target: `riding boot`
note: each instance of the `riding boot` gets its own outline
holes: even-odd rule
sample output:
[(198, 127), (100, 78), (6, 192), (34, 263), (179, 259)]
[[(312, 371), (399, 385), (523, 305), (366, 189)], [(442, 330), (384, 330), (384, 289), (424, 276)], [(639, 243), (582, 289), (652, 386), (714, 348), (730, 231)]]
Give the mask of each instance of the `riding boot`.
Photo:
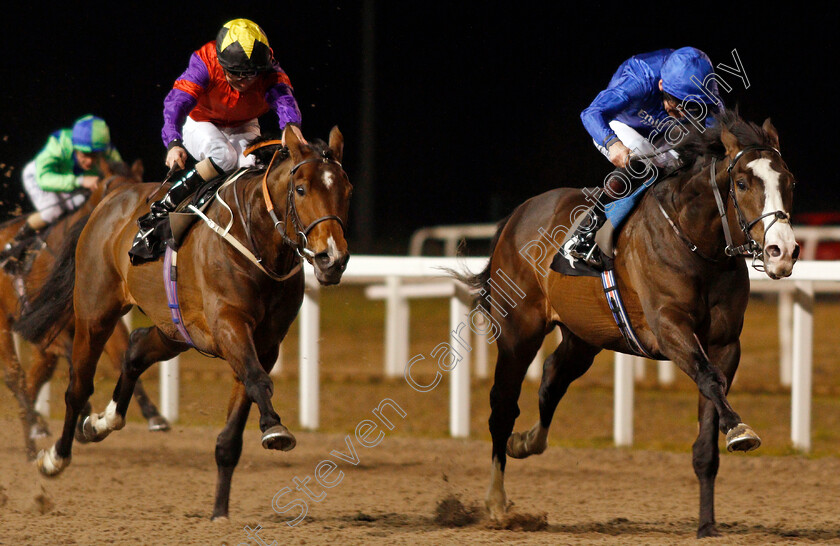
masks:
[(0, 263), (6, 263), (9, 261), (19, 261), (28, 245), (30, 239), (40, 232), (32, 227), (28, 223), (24, 223), (23, 225), (15, 235), (12, 240), (8, 242), (0, 253)]
[(174, 183), (162, 198), (151, 203), (149, 212), (138, 219), (139, 230), (135, 237), (129, 253), (132, 265), (155, 259), (159, 255), (164, 242), (168, 236), (164, 233), (166, 226), (164, 220), (170, 212), (174, 211), (179, 204), (197, 190), (204, 184), (223, 173), (215, 165), (211, 159), (207, 158), (196, 164), (195, 168), (189, 171)]
[(587, 217), (578, 226), (576, 230), (563, 244), (560, 252), (575, 259), (582, 261), (596, 270), (603, 267), (603, 260), (599, 249), (595, 241), (596, 234), (606, 221), (605, 203), (608, 199), (606, 191), (602, 191), (595, 204), (590, 210)]

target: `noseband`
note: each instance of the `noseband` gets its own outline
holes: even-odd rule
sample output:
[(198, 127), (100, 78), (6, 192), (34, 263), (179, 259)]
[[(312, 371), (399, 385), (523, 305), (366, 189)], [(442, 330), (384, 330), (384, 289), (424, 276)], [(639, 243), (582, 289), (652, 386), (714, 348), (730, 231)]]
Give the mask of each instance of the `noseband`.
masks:
[[(262, 181), (263, 196), (269, 213), (276, 229), (281, 235), (284, 241), (295, 249), (298, 255), (310, 259), (314, 258), (315, 254), (308, 246), (308, 236), (317, 224), (330, 220), (337, 221), (341, 228), (343, 234), (346, 230), (345, 225), (341, 218), (335, 215), (328, 215), (320, 217), (304, 227), (297, 210), (294, 191), (297, 186), (294, 183), (294, 177), (299, 168), (308, 163), (329, 163), (334, 164), (341, 168), (341, 163), (327, 156), (325, 152), (321, 157), (304, 159), (290, 169), (286, 202), (286, 214), (283, 220), (277, 218), (268, 188), (267, 178), (275, 159), (279, 152), (279, 150), (273, 155)], [(292, 239), (287, 232), (287, 223), (289, 223), (298, 240)]]
[(778, 210), (766, 213), (749, 222), (746, 219), (736, 197), (732, 172), (737, 163), (744, 154), (753, 151), (771, 151), (777, 153), (781, 159), (781, 154), (776, 148), (767, 146), (749, 146), (740, 150), (730, 162), (727, 168), (729, 179), (729, 194), (736, 212), (739, 225), (746, 239), (746, 243), (735, 247), (730, 231), (725, 205), (716, 182), (716, 159), (713, 159), (710, 170), (710, 181), (720, 214), (723, 229), (726, 240), (725, 252), (727, 256), (751, 257), (753, 261), (753, 267), (762, 271), (764, 267), (757, 262), (763, 262), (763, 248), (751, 235), (752, 228), (764, 218), (770, 216), (774, 217), (770, 224), (766, 227), (765, 234), (778, 220), (789, 220), (790, 215), (782, 210)]

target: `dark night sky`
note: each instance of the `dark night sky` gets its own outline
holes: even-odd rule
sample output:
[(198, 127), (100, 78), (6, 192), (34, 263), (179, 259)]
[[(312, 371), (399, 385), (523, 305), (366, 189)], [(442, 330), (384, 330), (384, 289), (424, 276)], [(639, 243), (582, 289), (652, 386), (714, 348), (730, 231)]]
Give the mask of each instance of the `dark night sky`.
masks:
[[(826, 11), (794, 7), (785, 12), (733, 2), (727, 9), (702, 11), (693, 3), (669, 2), (667, 8), (641, 8), (623, 2), (620, 7), (594, 2), (572, 9), (559, 2), (411, 2), (379, 0), (376, 5), (376, 141), (375, 216), (368, 218), (380, 250), (402, 250), (412, 230), (432, 224), (496, 221), (527, 197), (557, 186), (595, 185), (611, 167), (596, 151), (578, 115), (604, 86), (619, 63), (634, 53), (692, 45), (706, 51), (715, 63), (733, 64), (731, 51), (737, 48), (751, 84), (748, 90), (735, 77), (727, 78), (735, 89), (723, 99), (730, 105), (739, 104), (744, 118), (759, 122), (770, 115), (779, 130), (783, 155), (799, 181), (794, 212), (840, 209), (835, 170), (838, 120), (833, 73), (838, 69), (838, 6)], [(359, 165), (362, 1), (168, 3), (167, 8), (137, 7), (113, 3), (83, 8), (15, 8), (4, 16), (0, 130), (4, 204), (14, 200), (20, 189), (19, 170), (43, 145), (49, 133), (90, 112), (108, 120), (114, 141), (126, 160), (144, 159), (148, 180), (159, 180), (165, 173), (160, 137), (162, 100), (196, 48), (213, 38), (221, 24), (234, 17), (251, 17), (265, 29), (278, 60), (291, 78), (303, 115), (305, 136), (326, 138), (331, 126), (338, 123), (346, 139), (345, 166), (353, 182)], [(270, 116), (262, 120), (264, 130), (275, 122)]]

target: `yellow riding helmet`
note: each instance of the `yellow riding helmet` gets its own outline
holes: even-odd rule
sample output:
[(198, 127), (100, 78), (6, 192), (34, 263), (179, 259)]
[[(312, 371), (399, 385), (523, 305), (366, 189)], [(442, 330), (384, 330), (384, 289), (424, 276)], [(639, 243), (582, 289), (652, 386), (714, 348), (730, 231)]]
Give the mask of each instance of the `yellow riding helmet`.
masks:
[(225, 70), (234, 74), (266, 71), (272, 69), (272, 54), (266, 34), (257, 24), (250, 20), (241, 18), (232, 20), (224, 24), (217, 36), (216, 43), (217, 56), (220, 64)]

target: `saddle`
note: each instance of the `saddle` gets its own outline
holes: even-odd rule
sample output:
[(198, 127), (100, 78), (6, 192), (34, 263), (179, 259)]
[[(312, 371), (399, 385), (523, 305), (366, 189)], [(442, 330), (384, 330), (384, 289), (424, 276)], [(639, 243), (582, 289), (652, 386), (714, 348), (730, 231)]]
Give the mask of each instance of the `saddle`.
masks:
[(176, 210), (166, 215), (166, 222), (168, 226), (168, 236), (164, 238), (166, 245), (174, 250), (178, 249), (192, 226), (200, 218), (191, 208), (197, 209), (202, 212), (207, 209), (216, 197), (216, 193), (223, 184), (232, 178), (237, 178), (248, 168), (243, 168), (227, 177), (218, 177), (205, 184), (193, 194), (189, 196), (177, 206)]

